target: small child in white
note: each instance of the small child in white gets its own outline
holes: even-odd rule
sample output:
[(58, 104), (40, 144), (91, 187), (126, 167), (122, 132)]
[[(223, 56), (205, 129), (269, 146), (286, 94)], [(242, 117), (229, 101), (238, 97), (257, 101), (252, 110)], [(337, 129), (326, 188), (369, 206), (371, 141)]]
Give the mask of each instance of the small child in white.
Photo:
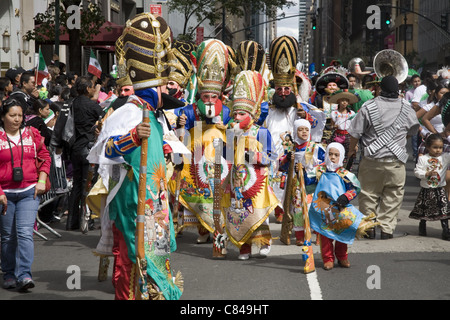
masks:
[(420, 220), (419, 227), (419, 236), (426, 236), (426, 221), (440, 221), (443, 230), (442, 237), (445, 240), (450, 240), (450, 233), (448, 223), (450, 216), (447, 193), (445, 189), (446, 183), (446, 174), (447, 168), (450, 163), (450, 153), (443, 153), (443, 138), (438, 134), (431, 134), (426, 140), (425, 145), (429, 153), (419, 157), (414, 172), (416, 177), (421, 179), (420, 184), (421, 188), (413, 210), (409, 216), (410, 218)]

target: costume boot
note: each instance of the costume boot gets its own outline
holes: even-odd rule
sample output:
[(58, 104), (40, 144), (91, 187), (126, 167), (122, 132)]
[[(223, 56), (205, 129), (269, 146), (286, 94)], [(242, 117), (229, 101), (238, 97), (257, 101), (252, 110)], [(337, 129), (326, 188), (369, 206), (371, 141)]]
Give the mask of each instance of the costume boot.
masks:
[(282, 223), (284, 211), (279, 207), (278, 206), (275, 208), (275, 212), (274, 214), (276, 218), (276, 222), (277, 224), (281, 224)]
[(419, 227), (419, 236), (427, 236), (426, 225), (426, 220), (420, 220)]
[(450, 232), (448, 223), (448, 219), (444, 219), (446, 220), (441, 220), (441, 225), (443, 230), (442, 235), (442, 239), (445, 240), (450, 240)]
[(302, 230), (300, 231), (295, 231), (296, 243), (297, 246), (303, 246), (304, 240), (304, 231)]

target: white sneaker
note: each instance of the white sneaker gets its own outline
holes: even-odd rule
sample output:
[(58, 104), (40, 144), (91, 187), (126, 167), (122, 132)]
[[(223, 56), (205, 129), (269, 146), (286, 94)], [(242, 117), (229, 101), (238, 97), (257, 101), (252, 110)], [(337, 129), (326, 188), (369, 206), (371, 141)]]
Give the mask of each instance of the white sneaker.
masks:
[(266, 245), (262, 246), (259, 252), (260, 255), (264, 257), (267, 257), (270, 252), (271, 248), (271, 246), (269, 245)]
[(239, 260), (248, 260), (250, 258), (250, 254), (248, 253), (244, 254), (240, 254), (238, 257)]
[(209, 242), (210, 238), (210, 234), (208, 233), (204, 235), (199, 235), (199, 237), (197, 239), (197, 244), (201, 244)]

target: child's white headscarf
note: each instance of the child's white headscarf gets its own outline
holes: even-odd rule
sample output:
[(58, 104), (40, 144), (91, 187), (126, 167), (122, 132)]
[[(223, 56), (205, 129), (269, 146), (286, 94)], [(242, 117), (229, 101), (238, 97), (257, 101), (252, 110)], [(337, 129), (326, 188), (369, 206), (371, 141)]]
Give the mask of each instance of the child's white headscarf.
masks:
[[(325, 162), (326, 166), (329, 171), (335, 171), (339, 168), (343, 166), (343, 162), (345, 155), (345, 150), (342, 144), (334, 142), (328, 145), (326, 151), (325, 158)], [(329, 158), (329, 151), (332, 147), (338, 150), (340, 154), (338, 163), (336, 164), (331, 162)]]
[[(294, 121), (293, 140), (299, 145), (304, 143), (310, 141), (311, 137), (311, 126), (310, 122), (304, 119), (299, 119), (295, 121)], [(309, 129), (310, 133), (308, 140), (303, 140), (298, 137), (297, 131), (298, 127), (306, 127)]]

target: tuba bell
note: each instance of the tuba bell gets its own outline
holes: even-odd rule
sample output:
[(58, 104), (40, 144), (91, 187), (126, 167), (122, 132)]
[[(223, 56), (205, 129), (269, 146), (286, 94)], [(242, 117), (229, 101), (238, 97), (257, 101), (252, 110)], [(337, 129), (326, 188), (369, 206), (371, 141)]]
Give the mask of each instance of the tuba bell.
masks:
[(407, 62), (405, 58), (398, 52), (390, 49), (386, 49), (381, 51), (375, 56), (373, 65), (376, 75), (381, 78), (391, 75), (395, 77), (398, 81), (398, 83), (401, 83), (407, 79), (409, 67)]
[(358, 76), (362, 76), (371, 73), (371, 69), (370, 71), (368, 67), (367, 69), (364, 62), (362, 58), (356, 57), (352, 59), (351, 59), (348, 64), (348, 70), (352, 73)]

